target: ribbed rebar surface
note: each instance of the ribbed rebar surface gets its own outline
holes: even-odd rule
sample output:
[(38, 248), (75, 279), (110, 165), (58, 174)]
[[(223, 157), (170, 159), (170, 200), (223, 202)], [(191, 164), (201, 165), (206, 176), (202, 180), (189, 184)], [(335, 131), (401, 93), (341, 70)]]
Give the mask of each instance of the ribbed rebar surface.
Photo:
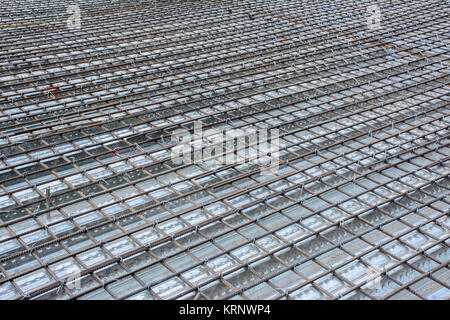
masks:
[[(0, 299), (450, 299), (449, 243), (450, 173), (449, 104), (450, 2), (441, 0), (381, 1), (268, 1), (89, 1), (1, 0), (0, 21)], [(263, 175), (261, 165), (252, 161), (222, 164), (220, 160), (179, 163), (173, 160), (173, 132), (179, 128), (194, 132), (194, 122), (201, 123), (203, 131), (236, 129), (279, 130), (278, 170)], [(199, 148), (203, 151), (211, 141), (202, 139)]]

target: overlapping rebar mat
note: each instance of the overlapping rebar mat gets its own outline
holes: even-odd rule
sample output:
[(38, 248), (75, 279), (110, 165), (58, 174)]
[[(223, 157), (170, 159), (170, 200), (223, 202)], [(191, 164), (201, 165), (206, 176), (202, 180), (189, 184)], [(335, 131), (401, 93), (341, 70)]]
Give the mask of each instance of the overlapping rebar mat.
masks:
[[(450, 4), (443, 0), (385, 1), (89, 1), (0, 1), (0, 299), (450, 299), (449, 209), (450, 205), (449, 136)], [(274, 174), (261, 174), (261, 166), (251, 161), (232, 164), (213, 162), (177, 163), (171, 157), (174, 144), (172, 133), (178, 129), (193, 131), (197, 120), (203, 129), (279, 129), (279, 168)], [(201, 150), (209, 144), (200, 140)]]

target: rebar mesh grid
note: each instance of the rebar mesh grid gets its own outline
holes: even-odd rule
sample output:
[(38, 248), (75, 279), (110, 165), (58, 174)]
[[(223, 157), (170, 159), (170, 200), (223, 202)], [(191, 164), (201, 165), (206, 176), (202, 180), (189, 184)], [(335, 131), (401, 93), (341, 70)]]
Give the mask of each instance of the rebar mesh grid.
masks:
[[(449, 6), (447, 1), (377, 1), (381, 14), (380, 28), (368, 28), (367, 14), (374, 1), (76, 1), (81, 11), (81, 29), (67, 29), (69, 1), (1, 1), (0, 55), (0, 299), (449, 299), (449, 171)], [(171, 160), (172, 133), (181, 127), (193, 132), (195, 121), (202, 121), (203, 129), (276, 128), (280, 131), (280, 164), (278, 172), (263, 176), (260, 166), (250, 162), (231, 164), (212, 163), (178, 164)], [(372, 270), (378, 270), (378, 287), (368, 282)], [(74, 269), (81, 270), (78, 278), (71, 277)], [(210, 143), (202, 140), (201, 149)]]

